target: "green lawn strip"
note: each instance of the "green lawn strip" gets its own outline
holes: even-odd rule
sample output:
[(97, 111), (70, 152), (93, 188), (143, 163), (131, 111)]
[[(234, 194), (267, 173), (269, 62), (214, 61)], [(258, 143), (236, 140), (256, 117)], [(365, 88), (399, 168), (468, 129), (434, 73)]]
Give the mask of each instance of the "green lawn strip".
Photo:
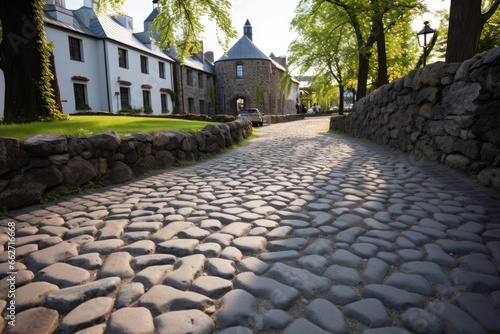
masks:
[(140, 117), (118, 116), (74, 116), (70, 120), (60, 121), (37, 122), (25, 124), (0, 124), (0, 137), (8, 137), (20, 139), (24, 139), (32, 135), (39, 134), (68, 134), (76, 136), (87, 136), (110, 131), (114, 131), (121, 135), (140, 132), (150, 132), (162, 130), (174, 130), (182, 132), (195, 131), (199, 131), (212, 122), (164, 118)]

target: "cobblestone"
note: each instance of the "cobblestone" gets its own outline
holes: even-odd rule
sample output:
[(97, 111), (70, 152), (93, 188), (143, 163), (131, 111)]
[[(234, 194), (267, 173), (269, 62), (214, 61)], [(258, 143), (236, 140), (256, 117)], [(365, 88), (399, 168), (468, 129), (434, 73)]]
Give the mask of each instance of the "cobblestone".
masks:
[(62, 320), (58, 330), (61, 333), (72, 333), (89, 326), (107, 320), (112, 311), (114, 303), (113, 299), (109, 297), (98, 297), (87, 301), (78, 306), (66, 315)]
[(36, 274), (35, 280), (40, 281), (45, 281), (56, 285), (61, 288), (63, 288), (75, 285), (87, 283), (91, 278), (90, 273), (86, 270), (76, 267), (70, 265), (65, 263), (55, 263), (43, 269)]
[(344, 312), (346, 316), (354, 319), (368, 326), (373, 327), (380, 327), (388, 325), (390, 321), (387, 310), (383, 304), (378, 299), (370, 298), (366, 298), (347, 305), (344, 308)]
[(187, 333), (198, 334), (209, 333), (214, 329), (215, 325), (214, 321), (206, 314), (198, 310), (184, 310), (180, 311), (175, 311), (166, 313), (159, 316), (154, 319), (154, 324), (156, 328), (156, 333), (162, 334), (177, 333)]
[[(179, 168), (155, 172), (137, 180), (10, 213), (0, 220), (0, 307), (7, 317), (7, 294), (12, 270), (16, 271), (16, 327), (8, 326), (6, 316), (0, 322), (0, 332), (46, 334), (73, 332), (92, 334), (117, 333), (293, 333), (471, 333), (500, 332), (498, 312), (500, 308), (500, 195), (431, 162), (411, 159), (404, 154), (371, 143), (324, 132), (329, 119), (317, 117), (295, 122), (260, 127), (256, 137), (241, 147), (205, 161)], [(16, 222), (16, 262), (11, 269), (7, 252), (7, 224), (11, 221)]]
[(257, 297), (267, 298), (272, 302), (274, 307), (280, 309), (288, 309), (300, 295), (298, 290), (288, 286), (269, 278), (256, 276), (254, 273), (249, 272), (245, 273), (242, 273), (237, 276), (235, 280), (235, 287), (249, 292)]
[(106, 333), (113, 334), (125, 333), (148, 334), (154, 333), (155, 329), (153, 319), (149, 310), (143, 307), (135, 307), (131, 308), (123, 308), (112, 313), (109, 320), (106, 330)]
[(118, 292), (116, 296), (115, 306), (117, 309), (130, 306), (132, 304), (142, 296), (145, 292), (143, 284), (136, 282), (132, 282), (132, 283), (122, 286)]
[(308, 320), (322, 328), (330, 332), (337, 333), (347, 333), (348, 329), (342, 313), (339, 308), (330, 302), (326, 300), (322, 299), (316, 299), (310, 303), (305, 310), (304, 314)]

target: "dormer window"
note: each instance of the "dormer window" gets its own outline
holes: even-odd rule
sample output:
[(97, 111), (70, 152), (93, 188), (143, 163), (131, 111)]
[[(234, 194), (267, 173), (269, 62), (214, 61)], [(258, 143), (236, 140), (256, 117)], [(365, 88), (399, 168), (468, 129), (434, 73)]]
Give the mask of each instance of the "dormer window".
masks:
[(243, 64), (237, 64), (236, 67), (236, 78), (243, 78), (243, 72), (244, 74), (243, 68)]

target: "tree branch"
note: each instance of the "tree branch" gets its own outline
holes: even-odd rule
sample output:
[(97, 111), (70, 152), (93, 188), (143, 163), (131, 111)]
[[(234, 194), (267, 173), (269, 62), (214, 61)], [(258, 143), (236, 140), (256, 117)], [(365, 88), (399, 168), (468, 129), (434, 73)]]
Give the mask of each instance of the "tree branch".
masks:
[(483, 20), (483, 24), (484, 23), (490, 19), (492, 15), (493, 15), (500, 5), (500, 0), (496, 0), (492, 5), (488, 11), (482, 15)]

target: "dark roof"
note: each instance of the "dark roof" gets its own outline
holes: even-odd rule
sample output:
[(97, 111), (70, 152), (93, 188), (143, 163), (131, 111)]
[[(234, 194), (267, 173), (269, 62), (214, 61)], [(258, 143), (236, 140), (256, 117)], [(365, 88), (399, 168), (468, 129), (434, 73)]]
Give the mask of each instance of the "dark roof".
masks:
[(154, 8), (152, 12), (149, 15), (144, 21), (145, 22), (151, 22), (155, 19), (159, 12), (157, 7), (155, 8)]
[(67, 13), (73, 17), (72, 24), (56, 20), (53, 16), (46, 12), (44, 16), (44, 21), (49, 24), (97, 38), (102, 39), (108, 39), (128, 46), (144, 53), (151, 54), (169, 61), (174, 62), (171, 58), (156, 47), (150, 49), (143, 43), (147, 40), (140, 34), (135, 34), (107, 15), (101, 14), (97, 14), (90, 8), (84, 6), (77, 10), (72, 10)]
[(216, 62), (221, 61), (241, 59), (257, 59), (270, 60), (270, 58), (263, 53), (248, 37), (242, 36), (227, 52), (227, 56), (223, 56), (219, 58)]

